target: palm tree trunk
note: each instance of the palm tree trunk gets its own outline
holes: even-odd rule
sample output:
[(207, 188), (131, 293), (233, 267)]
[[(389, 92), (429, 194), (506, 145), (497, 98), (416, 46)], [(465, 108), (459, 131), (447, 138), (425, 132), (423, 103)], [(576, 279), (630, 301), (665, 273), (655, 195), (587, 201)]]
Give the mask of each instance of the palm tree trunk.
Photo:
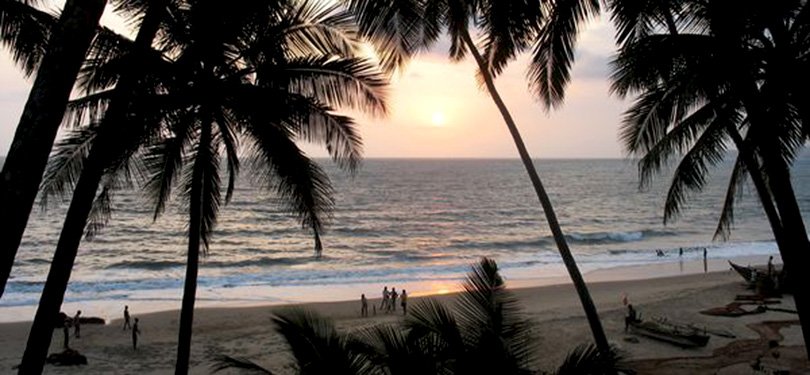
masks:
[[(760, 151), (763, 162), (764, 174), (768, 177), (766, 181), (778, 210), (782, 225), (785, 245), (786, 250), (783, 255), (784, 269), (790, 281), (802, 331), (807, 356), (810, 360), (810, 303), (808, 292), (804, 286), (810, 285), (810, 273), (802, 269), (810, 263), (810, 243), (798, 203), (792, 185), (789, 166), (783, 158), (778, 145), (779, 141), (773, 133), (766, 133), (767, 139), (761, 141)], [(758, 95), (759, 91), (757, 87), (751, 86), (747, 88), (748, 95), (743, 101), (752, 126), (767, 129), (767, 124), (778, 124), (780, 121), (769, 121), (766, 110), (762, 109)]]
[(784, 231), (779, 214), (774, 204), (773, 196), (768, 188), (765, 180), (763, 176), (760, 164), (756, 159), (754, 155), (754, 151), (748, 147), (737, 129), (734, 125), (730, 124), (727, 129), (745, 164), (756, 190), (764, 211), (771, 227), (781, 255), (784, 258), (789, 250), (784, 237)]
[(578, 293), (597, 346), (601, 351), (608, 352), (610, 348), (595, 306), (582, 276), (567, 243), (550, 200), (537, 173), (532, 160), (525, 146), (515, 123), (496, 89), (492, 77), (485, 61), (477, 49), (466, 29), (461, 33), (465, 43), (476, 61), (488, 91), (499, 110), (512, 136), (524, 165), (543, 209), (554, 239), (564, 263)]
[(189, 238), (187, 260), (187, 266), (179, 326), (178, 348), (175, 374), (184, 375), (188, 373), (189, 367), (190, 351), (192, 335), (194, 307), (196, 294), (202, 223), (203, 186), (205, 177), (203, 165), (208, 158), (204, 153), (208, 152), (211, 139), (211, 124), (202, 124), (200, 138), (192, 176), (189, 207)]
[(50, 346), (55, 317), (58, 315), (70, 277), (80, 243), (92, 205), (106, 165), (111, 161), (120, 158), (114, 150), (122, 137), (139, 137), (135, 129), (115, 127), (125, 122), (126, 108), (129, 104), (132, 90), (140, 76), (137, 70), (137, 57), (142, 55), (150, 48), (157, 31), (162, 12), (160, 7), (166, 1), (152, 1), (136, 38), (134, 56), (131, 73), (123, 77), (116, 87), (114, 97), (107, 112), (103, 127), (94, 142), (86, 163), (80, 174), (62, 229), (59, 240), (29, 336), (22, 363), (20, 373), (31, 373), (27, 369), (42, 369)]
[[(789, 177), (787, 176), (787, 184), (783, 184), (784, 176), (774, 175), (773, 170), (769, 174), (770, 190), (762, 174), (762, 171), (750, 147), (746, 146), (736, 128), (729, 126), (729, 132), (744, 160), (770, 224), (781, 256), (783, 260), (784, 269), (791, 281), (792, 291), (797, 309), (805, 343), (810, 342), (810, 306), (808, 306), (807, 294), (801, 286), (810, 285), (810, 277), (806, 276), (807, 272), (801, 272), (800, 267), (810, 263), (806, 252), (810, 250), (810, 244), (806, 241), (807, 237)], [(789, 227), (783, 227), (783, 222), (774, 204), (776, 200), (780, 212), (791, 212), (795, 215), (787, 220)], [(793, 226), (789, 223), (794, 220), (801, 224)], [(806, 349), (806, 354), (810, 359), (810, 350)], [(798, 218), (794, 217), (798, 212)], [(801, 238), (805, 239), (803, 244)]]
[[(42, 372), (51, 342), (53, 331), (70, 277), (87, 218), (91, 209), (93, 200), (102, 174), (100, 164), (96, 162), (87, 164), (82, 173), (82, 177), (77, 184), (58, 243), (57, 247), (28, 338), (22, 361), (19, 370), (19, 374), (37, 374)], [(86, 220), (71, 220), (71, 218), (82, 218)]]
[(0, 205), (3, 209), (0, 221), (0, 299), (3, 294), (33, 205), (47, 160), (64, 113), (74, 83), (96, 30), (107, 0), (68, 0), (60, 17), (59, 22), (48, 43), (49, 48), (42, 61), (24, 109), (0, 177)]
[(791, 288), (799, 317), (807, 356), (810, 360), (810, 336), (810, 302), (806, 286), (810, 284), (810, 273), (802, 268), (810, 263), (810, 242), (791, 182), (789, 167), (778, 155), (772, 155), (765, 156), (768, 178), (767, 182), (773, 194), (776, 205), (781, 215), (785, 236), (785, 242), (788, 249), (783, 256), (784, 269), (790, 282)]

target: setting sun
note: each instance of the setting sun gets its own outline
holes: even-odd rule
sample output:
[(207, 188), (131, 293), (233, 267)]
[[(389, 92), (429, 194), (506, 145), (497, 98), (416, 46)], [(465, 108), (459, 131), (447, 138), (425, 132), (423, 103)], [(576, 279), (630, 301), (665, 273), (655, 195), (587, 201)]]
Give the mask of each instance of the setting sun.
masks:
[(434, 112), (432, 115), (431, 119), (431, 123), (435, 126), (443, 126), (445, 123), (445, 117), (443, 113), (441, 112)]

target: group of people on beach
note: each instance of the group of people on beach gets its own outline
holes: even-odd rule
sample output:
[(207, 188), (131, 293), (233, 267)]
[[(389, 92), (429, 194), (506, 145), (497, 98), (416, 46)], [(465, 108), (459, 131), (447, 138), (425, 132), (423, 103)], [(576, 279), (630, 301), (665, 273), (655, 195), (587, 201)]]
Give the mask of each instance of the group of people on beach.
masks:
[[(81, 317), (82, 311), (78, 310), (72, 319), (66, 316), (63, 322), (63, 330), (64, 336), (63, 345), (64, 349), (69, 349), (70, 330), (71, 326), (74, 330), (73, 336), (78, 339), (81, 334)], [(140, 335), (139, 320), (138, 318), (134, 318), (134, 323), (131, 322), (131, 316), (127, 305), (125, 305), (123, 313), (123, 331), (131, 330), (132, 337), (133, 349), (137, 351), (138, 336)]]
[[(387, 285), (383, 287), (382, 296), (380, 307), (380, 311), (387, 313), (392, 312), (396, 312), (397, 308), (397, 299), (399, 299), (399, 303), (402, 309), (403, 315), (407, 315), (407, 310), (408, 296), (406, 290), (403, 288), (400, 295), (393, 286), (389, 292)], [(361, 316), (366, 317), (368, 316), (368, 301), (365, 294), (361, 294)], [(372, 307), (375, 315), (377, 310), (376, 305)]]

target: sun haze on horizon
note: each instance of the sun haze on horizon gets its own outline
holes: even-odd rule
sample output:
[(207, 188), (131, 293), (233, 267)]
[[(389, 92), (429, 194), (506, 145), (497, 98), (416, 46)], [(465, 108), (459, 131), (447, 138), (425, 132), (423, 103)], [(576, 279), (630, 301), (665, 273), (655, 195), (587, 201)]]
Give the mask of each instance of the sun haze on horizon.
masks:
[[(364, 155), (368, 157), (441, 158), (506, 158), (517, 157), (514, 144), (498, 110), (487, 93), (477, 84), (475, 64), (469, 59), (456, 63), (450, 62), (446, 51), (449, 41), (443, 40), (432, 50), (414, 58), (391, 82), (389, 93), (389, 115), (385, 118), (370, 118), (351, 110), (339, 111), (355, 117), (359, 134), (363, 140)], [(525, 74), (529, 56), (521, 56), (496, 79), (495, 83), (520, 130), (531, 155), (538, 158), (623, 157), (618, 140), (618, 128), (622, 111), (628, 105), (608, 95), (607, 62), (613, 51), (612, 30), (605, 20), (591, 24), (580, 38), (576, 63), (565, 103), (561, 109), (547, 113), (528, 90)], [(4, 51), (0, 60), (0, 140), (0, 154), (6, 156), (33, 80), (26, 80), (12, 62), (8, 51)], [(316, 157), (329, 156), (322, 147), (305, 144), (301, 146), (308, 155)], [(126, 27), (120, 22), (114, 22), (117, 30)]]

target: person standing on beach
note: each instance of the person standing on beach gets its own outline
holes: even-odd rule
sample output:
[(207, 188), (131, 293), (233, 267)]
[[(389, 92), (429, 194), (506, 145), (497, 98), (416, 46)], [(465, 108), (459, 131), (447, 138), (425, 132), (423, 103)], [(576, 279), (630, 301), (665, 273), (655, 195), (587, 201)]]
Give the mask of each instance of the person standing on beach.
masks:
[(396, 310), (396, 302), (398, 295), (394, 287), (393, 289), (393, 286), (390, 293), (389, 310), (395, 312)]
[(382, 292), (382, 299), (380, 307), (381, 312), (382, 311), (386, 311), (387, 309), (389, 298), (389, 292), (387, 286), (384, 286), (384, 288)]
[(368, 303), (365, 294), (361, 294), (361, 316), (363, 317), (367, 317), (368, 315)]
[(703, 249), (704, 270), (704, 274), (708, 272), (707, 259), (707, 249), (705, 246)]
[(138, 337), (140, 332), (139, 327), (139, 319), (135, 317), (134, 321), (134, 325), (132, 327), (132, 335), (133, 349), (137, 351), (137, 345)]
[(123, 314), (124, 316), (124, 321), (123, 330), (131, 329), (130, 320), (130, 314), (128, 310), (128, 306), (126, 304), (125, 307)]
[(69, 331), (70, 325), (70, 319), (66, 316), (63, 322), (63, 332), (64, 336), (63, 345), (64, 349), (69, 349), (69, 339), (70, 335)]
[(76, 314), (73, 319), (74, 333), (75, 338), (80, 338), (80, 325), (81, 327), (80, 320), (81, 310), (78, 310)]
[(773, 260), (773, 256), (770, 256), (767, 265), (767, 270), (768, 276), (769, 278), (773, 277), (774, 269)]
[(407, 293), (405, 289), (403, 289), (401, 294), (400, 301), (401, 299), (401, 304), (403, 311), (403, 315), (406, 315), (407, 313), (407, 297), (408, 299)]

